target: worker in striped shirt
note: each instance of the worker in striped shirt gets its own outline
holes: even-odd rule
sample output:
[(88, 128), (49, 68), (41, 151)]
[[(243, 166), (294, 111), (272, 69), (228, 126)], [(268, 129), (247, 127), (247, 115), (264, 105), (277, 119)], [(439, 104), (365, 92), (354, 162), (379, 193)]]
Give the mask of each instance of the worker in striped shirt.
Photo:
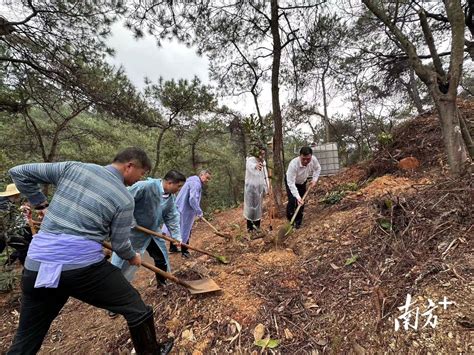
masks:
[[(22, 165), (12, 168), (9, 172), (19, 191), (26, 196), (36, 210), (46, 211), (40, 230), (34, 237), (29, 249), (22, 278), (22, 298), (20, 318), (17, 333), (8, 354), (32, 354), (39, 350), (52, 321), (57, 316), (70, 296), (97, 307), (122, 314), (127, 321), (136, 354), (160, 353), (165, 354), (171, 350), (172, 341), (162, 344), (157, 343), (153, 318), (153, 309), (145, 304), (138, 293), (123, 276), (120, 270), (106, 261), (103, 254), (101, 242), (110, 237), (113, 250), (132, 265), (141, 265), (141, 256), (132, 249), (129, 237), (133, 220), (134, 200), (126, 187), (136, 182), (150, 169), (151, 163), (145, 152), (138, 148), (130, 147), (117, 154), (111, 165), (103, 166), (70, 161), (57, 163), (43, 163)], [(49, 205), (46, 196), (42, 193), (40, 184), (51, 184), (56, 186), (56, 191)]]

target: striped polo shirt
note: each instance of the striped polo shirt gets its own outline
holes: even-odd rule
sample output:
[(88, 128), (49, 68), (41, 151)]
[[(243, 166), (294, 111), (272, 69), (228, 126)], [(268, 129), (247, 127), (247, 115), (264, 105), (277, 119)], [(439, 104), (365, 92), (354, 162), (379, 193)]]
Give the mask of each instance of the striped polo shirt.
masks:
[(46, 201), (46, 196), (42, 193), (40, 184), (52, 184), (57, 187), (41, 226), (42, 231), (54, 234), (66, 234), (80, 236), (100, 242), (109, 237), (115, 252), (122, 258), (127, 260), (135, 256), (129, 240), (131, 224), (133, 220), (134, 200), (124, 184), (123, 177), (118, 170), (111, 166), (104, 167), (98, 165), (70, 161), (57, 163), (38, 163), (22, 165), (12, 168), (9, 172), (19, 191), (26, 196), (34, 206)]

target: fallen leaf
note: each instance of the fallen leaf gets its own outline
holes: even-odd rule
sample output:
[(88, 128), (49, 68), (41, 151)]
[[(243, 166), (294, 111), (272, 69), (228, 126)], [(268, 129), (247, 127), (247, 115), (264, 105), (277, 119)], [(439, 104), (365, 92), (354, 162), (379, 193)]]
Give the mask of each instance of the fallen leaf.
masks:
[(174, 317), (174, 318), (170, 320), (165, 322), (166, 327), (172, 331), (176, 331), (181, 328), (181, 325), (178, 319), (179, 318)]
[(319, 307), (314, 301), (310, 300), (304, 303), (304, 307), (307, 309), (315, 308), (319, 308)]
[(348, 266), (356, 262), (358, 258), (358, 254), (354, 255), (350, 258), (347, 259), (344, 265), (347, 266)]
[(284, 332), (286, 339), (291, 339), (293, 338), (293, 334), (291, 332), (287, 327), (286, 329), (285, 327)]
[(265, 334), (265, 327), (264, 325), (260, 323), (255, 328), (253, 333), (255, 342), (256, 341), (260, 341), (259, 340), (263, 339), (263, 338)]
[(378, 221), (379, 224), (381, 228), (383, 228), (385, 230), (390, 230), (392, 229), (392, 225), (389, 221), (385, 219), (382, 219)]
[(356, 342), (354, 340), (353, 345), (353, 349), (357, 355), (365, 355), (366, 353), (366, 349), (360, 345)]
[(317, 338), (316, 340), (316, 344), (321, 346), (325, 346), (329, 343), (328, 342), (326, 339), (322, 338)]
[(255, 341), (255, 345), (262, 347), (262, 349), (269, 348), (271, 349), (277, 347), (280, 343), (280, 341), (275, 339), (268, 338), (266, 339), (262, 339), (258, 341)]
[(182, 332), (181, 337), (183, 340), (194, 341), (195, 341), (195, 338), (192, 329), (187, 329)]

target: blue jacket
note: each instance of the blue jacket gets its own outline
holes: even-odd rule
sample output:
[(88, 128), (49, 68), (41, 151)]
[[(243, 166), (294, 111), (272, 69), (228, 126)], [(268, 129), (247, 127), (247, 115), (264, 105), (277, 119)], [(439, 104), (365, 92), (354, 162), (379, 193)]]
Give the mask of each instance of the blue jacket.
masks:
[[(180, 228), (182, 236), (182, 240), (184, 243), (188, 243), (194, 221), (196, 216), (201, 217), (203, 214), (200, 204), (202, 189), (202, 184), (200, 178), (197, 176), (191, 176), (186, 181), (184, 185), (179, 192), (176, 202), (180, 215)], [(165, 228), (162, 232), (169, 234), (170, 229)]]
[[(180, 215), (176, 207), (176, 199), (174, 195), (170, 195), (166, 198), (163, 197), (164, 192), (161, 179), (154, 179), (150, 178), (144, 181), (139, 181), (128, 189), (134, 198), (135, 203), (134, 216), (137, 225), (147, 228), (160, 233), (163, 224), (166, 224), (171, 235), (176, 240), (181, 241), (180, 224)], [(133, 237), (145, 236), (146, 234), (133, 229), (132, 234)]]

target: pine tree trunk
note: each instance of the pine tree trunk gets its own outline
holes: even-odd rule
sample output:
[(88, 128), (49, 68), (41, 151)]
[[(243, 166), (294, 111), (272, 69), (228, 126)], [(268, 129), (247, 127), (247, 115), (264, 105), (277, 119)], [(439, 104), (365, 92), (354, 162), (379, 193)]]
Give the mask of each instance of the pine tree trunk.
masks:
[(373, 0), (361, 0), (373, 14), (377, 16), (397, 39), (399, 47), (403, 49), (408, 56), (410, 63), (418, 76), (427, 86), (437, 108), (442, 129), (443, 139), (451, 172), (455, 177), (463, 173), (467, 159), (466, 148), (462, 139), (461, 130), (456, 104), (457, 91), (462, 75), (462, 70), (464, 55), (465, 38), (464, 34), (465, 26), (465, 17), (460, 0), (452, 0), (444, 2), (448, 20), (451, 26), (451, 51), (449, 69), (449, 73), (445, 76), (441, 67), (437, 71), (423, 64), (417, 53), (416, 48), (390, 18), (379, 3)]
[(328, 115), (327, 110), (327, 106), (328, 106), (327, 102), (327, 98), (326, 87), (325, 82), (326, 74), (329, 68), (329, 60), (323, 72), (321, 82), (322, 86), (323, 98), (324, 118), (325, 136), (325, 142), (329, 142), (331, 141), (330, 128)]
[(439, 116), (442, 132), (443, 139), (451, 172), (456, 176), (460, 175), (463, 172), (464, 166), (463, 166), (467, 159), (467, 153), (462, 136), (459, 118), (455, 100), (449, 99), (447, 95), (440, 97), (434, 97), (435, 103)]
[(156, 145), (156, 157), (155, 164), (152, 170), (152, 176), (154, 176), (155, 177), (158, 170), (159, 165), (160, 161), (160, 153), (162, 140), (164, 135), (166, 131), (169, 127), (166, 127), (162, 129), (158, 137)]
[(279, 97), (279, 75), (281, 56), (281, 44), (278, 20), (278, 0), (271, 0), (271, 31), (273, 39), (273, 53), (272, 72), (271, 85), (273, 118), (274, 126), (273, 149), (274, 171), (273, 189), (275, 205), (277, 210), (277, 214), (280, 215), (283, 210), (283, 203), (282, 199), (283, 193), (283, 177), (284, 173), (283, 152), (283, 141), (282, 118)]
[(196, 171), (198, 166), (196, 152), (196, 143), (193, 142), (191, 145), (191, 155), (193, 170)]

